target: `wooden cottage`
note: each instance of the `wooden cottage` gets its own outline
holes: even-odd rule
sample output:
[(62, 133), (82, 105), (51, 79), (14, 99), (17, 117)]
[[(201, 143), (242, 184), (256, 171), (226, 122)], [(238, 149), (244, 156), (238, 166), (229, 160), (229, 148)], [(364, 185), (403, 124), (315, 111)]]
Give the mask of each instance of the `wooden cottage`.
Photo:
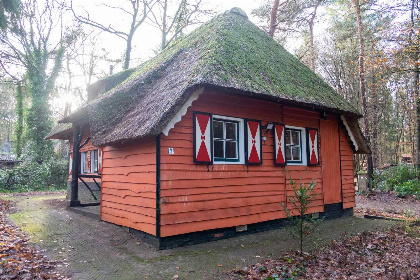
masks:
[(124, 226), (161, 248), (232, 236), (242, 232), (257, 231), (280, 225), (286, 216), (281, 206), (292, 193), (289, 179), (305, 183), (316, 182), (316, 195), (310, 211), (329, 217), (352, 213), (355, 203), (353, 165), (353, 153), (370, 153), (357, 121), (362, 115), (318, 76), (251, 22), (241, 9), (235, 8), (214, 18), (183, 38), (174, 43), (159, 55), (135, 69), (127, 70), (99, 81), (88, 89), (89, 103), (61, 121), (68, 124), (52, 132), (48, 138), (69, 139), (71, 143), (70, 166), (71, 194), (69, 198), (69, 206), (80, 206), (78, 190), (100, 186), (100, 217), (104, 221)]

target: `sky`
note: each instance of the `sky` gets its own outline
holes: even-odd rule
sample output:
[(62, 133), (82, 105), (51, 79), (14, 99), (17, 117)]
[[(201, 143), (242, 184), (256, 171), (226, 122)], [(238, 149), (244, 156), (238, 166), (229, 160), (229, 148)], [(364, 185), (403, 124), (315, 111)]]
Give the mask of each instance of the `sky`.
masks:
[[(112, 25), (115, 29), (125, 31), (129, 29), (130, 20), (124, 12), (104, 6), (104, 2), (114, 6), (125, 7), (128, 11), (131, 6), (127, 6), (128, 0), (122, 0), (107, 1), (103, 0), (73, 0), (73, 7), (77, 15), (86, 17), (89, 12), (89, 18), (106, 26)], [(133, 48), (131, 56), (130, 68), (135, 67), (155, 56), (160, 45), (161, 37), (160, 31), (149, 23), (144, 23), (137, 30), (133, 39)], [(116, 36), (102, 31), (94, 43), (97, 54), (109, 53), (106, 57), (109, 61), (103, 61), (98, 65), (96, 70), (100, 79), (101, 78), (110, 74), (110, 65), (115, 66), (113, 74), (122, 70), (122, 63), (113, 63), (112, 60), (123, 59), (126, 43), (124, 40)], [(258, 8), (265, 0), (202, 0), (203, 8), (214, 11), (213, 16), (235, 7), (239, 7), (245, 11), (251, 21), (257, 23), (256, 19), (252, 17), (252, 10)], [(82, 104), (82, 100), (66, 93), (63, 89), (68, 82), (68, 76), (64, 74), (57, 79), (57, 84), (59, 89), (58, 93), (53, 99), (51, 104), (54, 109), (54, 114), (56, 118), (60, 119), (64, 111), (64, 103), (71, 102), (73, 111)], [(70, 65), (73, 76), (72, 85), (79, 88), (80, 91), (85, 91), (86, 87), (85, 79), (83, 73), (73, 61)], [(71, 13), (68, 13), (64, 21), (71, 25), (74, 20)], [(189, 33), (200, 25), (196, 25), (187, 29), (185, 33)], [(202, 22), (210, 20), (212, 16), (202, 18)], [(168, 3), (174, 2), (175, 6), (180, 0), (169, 0)], [(94, 82), (99, 78), (95, 77), (91, 82)], [(100, 33), (97, 29), (93, 29), (96, 33)]]
[[(76, 12), (81, 15), (86, 15), (85, 10), (89, 12), (90, 19), (106, 24), (111, 24), (123, 30), (127, 30), (129, 25), (129, 19), (125, 19), (125, 16), (123, 12), (105, 7), (100, 3), (106, 1), (92, 0), (73, 0), (73, 4)], [(155, 55), (155, 51), (159, 48), (159, 44), (161, 39), (159, 31), (149, 23), (145, 23), (137, 30), (133, 42), (132, 62), (130, 66), (134, 66), (139, 64), (144, 61), (149, 59)], [(204, 7), (215, 12), (217, 14), (238, 6), (245, 11), (249, 17), (251, 21), (256, 22), (251, 14), (252, 10), (260, 6), (263, 0), (203, 0)], [(102, 42), (108, 51), (110, 49), (116, 58), (121, 57), (125, 49), (125, 41), (111, 34), (101, 34)], [(113, 6), (122, 5), (128, 2), (125, 0), (112, 1)], [(189, 32), (194, 28), (198, 27), (198, 25), (186, 31)], [(202, 20), (204, 21), (210, 19), (210, 17)], [(177, 3), (178, 1), (168, 1)], [(117, 71), (123, 69), (114, 69)]]

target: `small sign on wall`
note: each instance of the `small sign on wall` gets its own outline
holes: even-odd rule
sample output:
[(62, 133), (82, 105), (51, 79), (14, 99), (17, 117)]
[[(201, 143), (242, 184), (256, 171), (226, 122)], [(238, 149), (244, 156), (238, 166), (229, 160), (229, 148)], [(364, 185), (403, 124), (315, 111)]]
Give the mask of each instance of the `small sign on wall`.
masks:
[(173, 155), (174, 153), (174, 148), (168, 148), (168, 154)]

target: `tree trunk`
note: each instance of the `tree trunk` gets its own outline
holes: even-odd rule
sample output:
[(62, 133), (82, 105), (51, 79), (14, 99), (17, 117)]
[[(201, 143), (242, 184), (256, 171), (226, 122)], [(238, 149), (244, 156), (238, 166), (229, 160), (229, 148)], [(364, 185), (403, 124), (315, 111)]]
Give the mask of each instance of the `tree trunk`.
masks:
[(21, 81), (18, 81), (17, 85), (16, 98), (16, 114), (17, 118), (15, 134), (16, 134), (16, 145), (15, 147), (16, 151), (16, 155), (19, 159), (20, 155), (21, 157), (23, 145), (22, 141), (23, 141), (22, 137), (23, 133), (23, 95)]
[(126, 44), (126, 48), (125, 52), (124, 61), (123, 69), (125, 70), (129, 68), (130, 64), (131, 54), (132, 46), (132, 42), (133, 34), (130, 33), (127, 39)]
[(167, 28), (166, 23), (167, 5), (167, 0), (165, 0), (164, 3), (163, 11), (162, 22), (162, 27), (161, 31), (162, 35), (161, 42), (161, 50), (164, 50), (166, 48), (166, 44)]
[[(410, 45), (413, 46), (414, 51), (413, 56), (414, 65), (413, 74), (413, 81), (414, 93), (416, 104), (416, 111), (417, 133), (417, 142), (416, 161), (416, 165), (417, 169), (420, 169), (420, 106), (419, 85), (419, 76), (420, 74), (419, 69), (419, 65), (418, 63), (420, 54), (418, 53), (420, 52), (418, 44), (420, 35), (416, 35), (418, 36), (417, 40), (413, 40), (412, 36), (416, 36), (414, 31), (415, 29), (415, 10), (416, 0), (412, 0), (411, 13), (412, 32), (410, 37), (411, 43)], [(417, 173), (420, 175), (420, 172)]]
[(310, 42), (310, 66), (312, 71), (315, 71), (315, 62), (316, 58), (315, 57), (314, 40), (314, 36), (313, 31), (314, 23), (315, 17), (316, 19), (317, 10), (321, 1), (319, 0), (316, 2), (313, 13), (309, 22)]
[[(352, 0), (353, 5), (354, 5), (358, 28), (359, 46), (359, 80), (360, 92), (362, 100), (362, 108), (364, 119), (363, 118), (364, 124), (364, 133), (368, 143), (370, 144), (370, 133), (368, 120), (369, 120), (368, 116), (367, 101), (365, 86), (365, 68), (364, 70), (365, 45), (363, 35), (363, 28), (361, 16), (360, 5), (359, 0)], [(368, 187), (370, 191), (372, 188), (372, 182), (373, 166), (372, 155), (367, 155)]]
[(269, 36), (272, 37), (274, 36), (276, 24), (277, 17), (277, 13), (279, 5), (279, 0), (275, 0), (271, 11), (270, 21), (269, 32)]

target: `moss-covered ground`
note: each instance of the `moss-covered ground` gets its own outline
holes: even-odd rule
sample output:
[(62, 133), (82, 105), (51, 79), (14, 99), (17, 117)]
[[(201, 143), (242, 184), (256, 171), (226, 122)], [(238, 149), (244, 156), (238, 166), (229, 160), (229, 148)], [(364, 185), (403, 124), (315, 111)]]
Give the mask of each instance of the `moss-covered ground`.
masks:
[[(64, 260), (64, 265), (59, 268), (73, 279), (172, 279), (176, 275), (181, 279), (225, 279), (227, 276), (225, 272), (235, 268), (241, 268), (248, 264), (256, 263), (267, 257), (274, 257), (295, 249), (295, 245), (286, 228), (208, 243), (169, 250), (159, 251), (147, 244), (138, 241), (122, 228), (111, 224), (83, 216), (66, 210), (64, 196), (60, 195), (46, 195), (27, 197), (10, 197), (16, 204), (14, 213), (9, 216), (19, 227), (29, 235), (34, 246), (39, 247), (45, 255), (54, 260)], [(366, 230), (382, 230), (395, 224), (395, 222), (384, 220), (371, 220), (353, 217), (324, 221), (310, 243), (311, 247), (324, 245), (335, 239), (340, 239), (345, 232), (350, 235)]]

